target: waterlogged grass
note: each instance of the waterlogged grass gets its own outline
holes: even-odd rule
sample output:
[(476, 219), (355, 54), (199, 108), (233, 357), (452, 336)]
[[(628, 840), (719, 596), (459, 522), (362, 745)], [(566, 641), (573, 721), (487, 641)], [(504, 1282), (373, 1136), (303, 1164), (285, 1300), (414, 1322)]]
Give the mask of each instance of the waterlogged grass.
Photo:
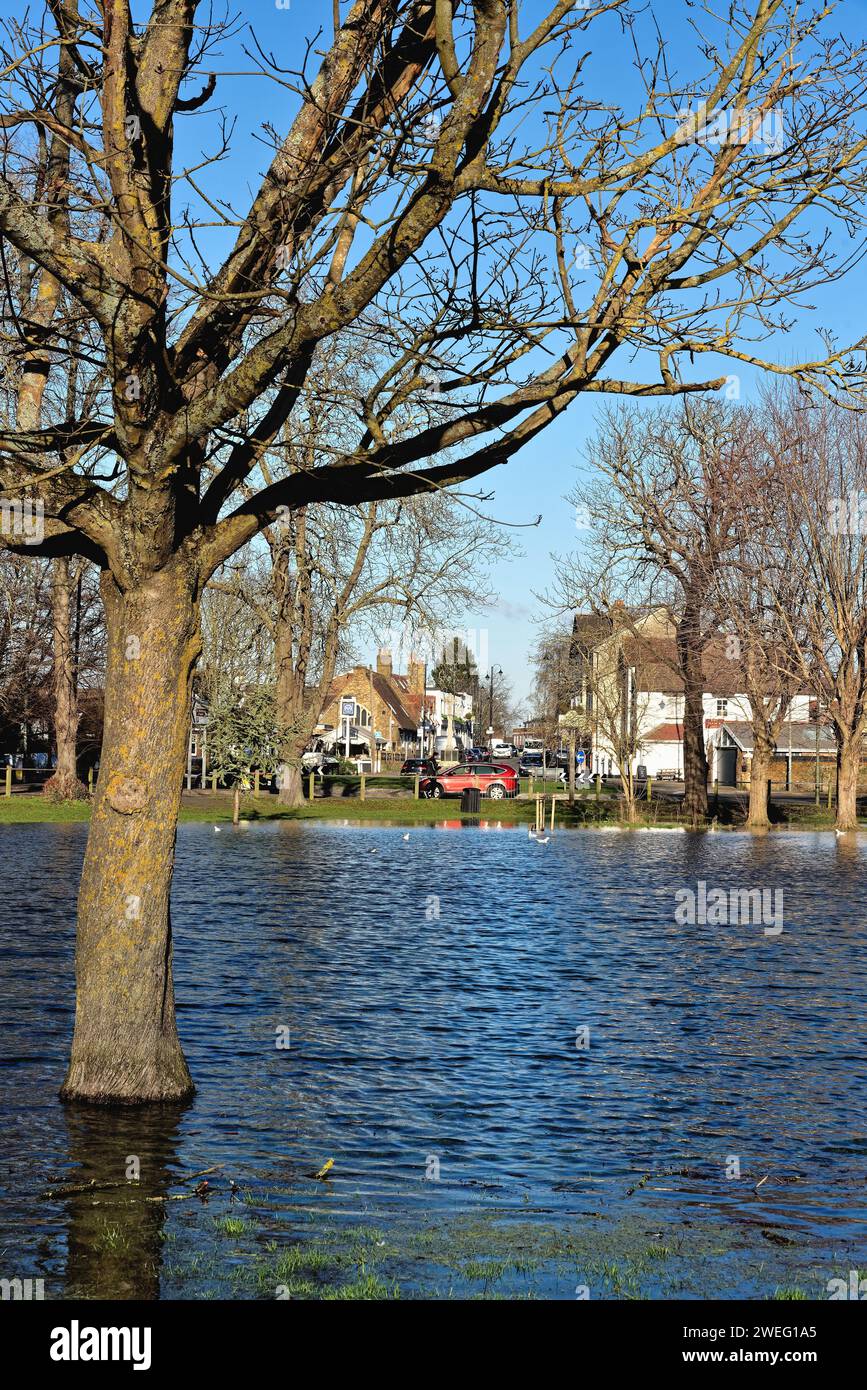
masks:
[(489, 1212), (421, 1226), (400, 1223), (384, 1227), (320, 1225), (313, 1211), (290, 1234), (277, 1219), (261, 1209), (257, 1217), (210, 1219), (214, 1249), (203, 1254), (199, 1238), (196, 1253), (188, 1264), (175, 1260), (163, 1271), (172, 1283), (168, 1296), (246, 1298), (275, 1300), (516, 1299), (614, 1300), (747, 1297), (783, 1300), (825, 1299), (828, 1269), (802, 1249), (788, 1246), (758, 1260), (750, 1228), (710, 1223), (699, 1227), (688, 1223), (659, 1232), (638, 1215), (613, 1220), (598, 1214), (574, 1218), (567, 1226), (549, 1225), (542, 1213), (529, 1208), (520, 1220)]

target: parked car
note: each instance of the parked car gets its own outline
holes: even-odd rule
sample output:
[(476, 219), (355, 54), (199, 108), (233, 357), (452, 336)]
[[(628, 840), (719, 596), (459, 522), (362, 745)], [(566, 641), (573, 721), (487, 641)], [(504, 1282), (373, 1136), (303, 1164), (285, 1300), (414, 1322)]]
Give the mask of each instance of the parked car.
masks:
[[(543, 764), (543, 754), (531, 752), (523, 755), (518, 771), (519, 775), (539, 780), (558, 782), (565, 785), (568, 780), (568, 767), (561, 766), (551, 754)], [(576, 763), (576, 774), (580, 771)]]
[(439, 765), (435, 758), (415, 758), (407, 758), (402, 765), (400, 771), (400, 776), (413, 776), (417, 774), (423, 777), (427, 777), (435, 775), (438, 769)]
[(450, 796), (459, 796), (465, 788), (478, 787), (485, 798), (500, 799), (517, 795), (519, 787), (517, 774), (511, 766), (495, 763), (472, 764), (465, 762), (452, 767), (439, 770), (435, 776), (426, 779), (420, 783), (420, 794), (437, 799)]
[(519, 775), (524, 776), (539, 776), (543, 767), (543, 756), (542, 752), (530, 751), (522, 754), (519, 765)]

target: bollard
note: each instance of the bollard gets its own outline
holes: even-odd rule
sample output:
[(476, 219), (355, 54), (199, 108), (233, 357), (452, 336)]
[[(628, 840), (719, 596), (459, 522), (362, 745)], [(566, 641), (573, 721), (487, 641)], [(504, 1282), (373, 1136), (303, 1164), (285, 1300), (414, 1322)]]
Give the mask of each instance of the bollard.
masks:
[(11, 797), (12, 767), (8, 763), (5, 770), (5, 793), (6, 797)]
[(366, 775), (363, 771), (360, 775), (360, 798), (363, 802), (366, 798)]
[(93, 795), (94, 785), (94, 770), (92, 766), (88, 769), (88, 791), (91, 796)]
[(414, 799), (417, 800), (419, 799), (419, 792), (420, 776), (417, 772), (414, 777)]
[(309, 775), (309, 798), (312, 802), (314, 799), (315, 772), (311, 772)]
[(648, 777), (646, 785), (646, 799), (649, 803), (652, 799), (652, 777)]
[(216, 793), (217, 787), (217, 782), (218, 778), (215, 772), (212, 776), (212, 791)]

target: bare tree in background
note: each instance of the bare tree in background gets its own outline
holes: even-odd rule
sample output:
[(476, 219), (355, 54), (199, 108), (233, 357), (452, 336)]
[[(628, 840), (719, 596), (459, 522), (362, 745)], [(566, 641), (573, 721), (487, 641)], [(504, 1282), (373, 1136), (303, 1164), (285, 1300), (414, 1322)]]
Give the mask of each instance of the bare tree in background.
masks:
[[(818, 709), (825, 709), (837, 743), (837, 828), (847, 830), (856, 828), (858, 779), (867, 731), (867, 424), (862, 414), (839, 409), (795, 392), (768, 393), (758, 423), (763, 454), (774, 472), (774, 505), (765, 507), (756, 520), (769, 530), (788, 582), (778, 590), (771, 587), (775, 622), (785, 635), (788, 653), (804, 686), (816, 692)], [(791, 591), (800, 599), (793, 605)]]
[[(592, 557), (576, 570), (578, 591), (587, 594), (589, 578), (599, 592), (609, 588), (629, 596), (629, 609), (663, 605), (672, 617), (678, 668), (684, 687), (683, 743), (686, 816), (694, 826), (708, 819), (708, 768), (704, 738), (703, 698), (705, 686), (704, 653), (719, 627), (715, 577), (735, 546), (744, 463), (739, 445), (741, 411), (712, 399), (684, 402), (678, 409), (645, 411), (624, 407), (606, 411), (587, 450), (596, 481), (576, 494), (577, 504), (586, 508), (593, 525)], [(561, 587), (575, 587), (566, 570), (561, 570)]]
[[(101, 566), (108, 636), (105, 741), (79, 899), (76, 1026), (64, 1097), (111, 1103), (188, 1097), (193, 1087), (175, 1028), (169, 898), (202, 590), (221, 565), (282, 513), (320, 502), (361, 505), (464, 483), (505, 462), (587, 390), (661, 396), (722, 386), (720, 368), (685, 378), (706, 353), (763, 365), (762, 342), (787, 325), (803, 291), (841, 273), (863, 219), (865, 54), (830, 35), (825, 10), (806, 15), (794, 0), (744, 0), (701, 20), (690, 56), (695, 83), (686, 95), (667, 70), (665, 44), (640, 6), (558, 0), (546, 11), (511, 0), (356, 0), (328, 48), (312, 38), (300, 73), (281, 70), (250, 40), (246, 57), (273, 86), (272, 159), (249, 205), (236, 210), (226, 195), (226, 130), (212, 53), (233, 39), (196, 0), (157, 0), (135, 20), (128, 0), (52, 0), (9, 23), (3, 66), (0, 228), (6, 254), (32, 262), (40, 296), (57, 284), (100, 334), (99, 358), (90, 369), (109, 384), (89, 410), (16, 418), (0, 430), (0, 490), (45, 504), (44, 555), (83, 553)], [(347, 330), (382, 344), (379, 374), (351, 450), (243, 495), (265, 453), (287, 437), (300, 396), (317, 394), (311, 368), (320, 342)], [(80, 349), (54, 317), (45, 325), (20, 321), (4, 341), (14, 372), (38, 349), (51, 372)], [(775, 364), (832, 392), (860, 382), (848, 349), (825, 340), (814, 361)], [(631, 63), (640, 89), (632, 111), (611, 100), (611, 45)], [(422, 403), (435, 386), (437, 417), (391, 436), (391, 416), (410, 396)], [(829, 239), (798, 222), (813, 210), (841, 228), (846, 248), (838, 265)], [(195, 111), (199, 133), (189, 170), (174, 154), (184, 113)], [(58, 172), (44, 186), (33, 173), (42, 139)], [(653, 367), (637, 380), (615, 370), (617, 352)], [(234, 241), (222, 265), (211, 259), (221, 231)], [(130, 900), (141, 905), (134, 926), (124, 916)]]
[(748, 698), (753, 743), (747, 824), (752, 830), (769, 827), (768, 785), (778, 741), (795, 695), (803, 688), (808, 675), (799, 656), (803, 649), (805, 605), (809, 605), (810, 585), (803, 571), (789, 562), (790, 545), (782, 539), (782, 528), (790, 508), (786, 495), (789, 483), (771, 465), (752, 411), (743, 415), (741, 449), (744, 464), (737, 500), (738, 516), (734, 527), (736, 539), (722, 566), (714, 574), (715, 604), (724, 633), (723, 650), (732, 670), (738, 672), (737, 686)]

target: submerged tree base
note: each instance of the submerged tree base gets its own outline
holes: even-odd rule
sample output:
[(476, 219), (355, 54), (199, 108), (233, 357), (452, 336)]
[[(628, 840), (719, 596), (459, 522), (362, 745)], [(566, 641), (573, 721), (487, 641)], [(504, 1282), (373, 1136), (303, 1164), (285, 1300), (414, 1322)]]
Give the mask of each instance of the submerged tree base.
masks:
[(108, 1058), (103, 1048), (97, 1056), (74, 1056), (59, 1094), (63, 1102), (82, 1102), (103, 1106), (136, 1106), (150, 1104), (186, 1102), (194, 1096), (195, 1088), (185, 1060), (176, 1042), (167, 1041), (166, 1047), (159, 1048), (147, 1058), (137, 1058), (124, 1051), (119, 1041), (113, 1056)]

